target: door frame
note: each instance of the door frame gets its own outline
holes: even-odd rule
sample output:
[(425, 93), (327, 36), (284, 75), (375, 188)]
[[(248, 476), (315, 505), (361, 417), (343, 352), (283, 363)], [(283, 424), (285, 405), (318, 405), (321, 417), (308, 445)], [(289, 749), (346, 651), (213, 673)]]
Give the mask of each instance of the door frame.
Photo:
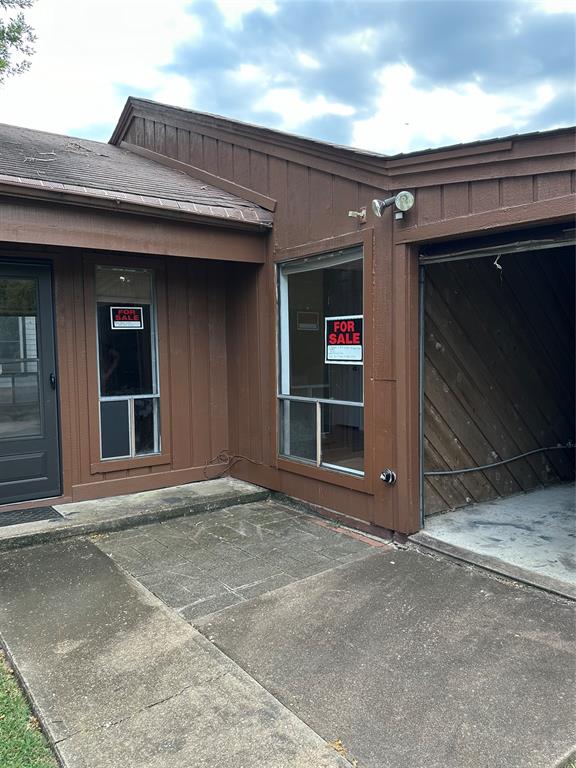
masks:
[[(46, 298), (48, 305), (48, 310), (45, 314), (50, 316), (47, 322), (42, 316), (44, 313), (39, 312), (40, 323), (49, 329), (56, 384), (54, 392), (54, 408), (55, 416), (54, 435), (56, 446), (56, 459), (57, 469), (56, 473), (57, 487), (54, 493), (43, 493), (23, 499), (0, 503), (0, 508), (10, 508), (15, 505), (20, 506), (26, 506), (37, 500), (60, 498), (63, 492), (63, 474), (60, 395), (60, 378), (55, 300), (56, 294), (54, 280), (54, 265), (52, 260), (22, 257), (17, 258), (1, 252), (0, 257), (0, 268), (13, 268), (16, 274), (21, 271), (24, 278), (29, 269), (43, 270), (46, 276), (46, 284), (48, 288), (49, 294)], [(39, 309), (43, 309), (40, 302)]]
[(424, 411), (425, 397), (425, 373), (426, 369), (425, 352), (426, 284), (427, 267), (436, 263), (466, 261), (479, 258), (493, 258), (505, 255), (543, 250), (550, 250), (569, 246), (576, 247), (576, 240), (573, 229), (565, 231), (557, 226), (540, 225), (502, 233), (489, 232), (485, 233), (471, 232), (469, 237), (464, 242), (452, 240), (441, 243), (421, 243), (417, 251), (419, 278), (419, 329), (418, 333), (419, 367), (418, 375), (419, 415), (419, 514), (421, 530), (425, 530), (426, 514), (424, 497), (426, 473), (424, 463), (425, 419)]

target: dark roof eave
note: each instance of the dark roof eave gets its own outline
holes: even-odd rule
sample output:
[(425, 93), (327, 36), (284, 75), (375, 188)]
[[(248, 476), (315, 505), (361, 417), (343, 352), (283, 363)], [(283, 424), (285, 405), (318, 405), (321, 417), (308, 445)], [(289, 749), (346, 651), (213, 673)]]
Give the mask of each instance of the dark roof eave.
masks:
[(167, 219), (192, 224), (222, 228), (255, 232), (270, 232), (273, 222), (251, 221), (229, 217), (221, 217), (214, 215), (206, 215), (170, 208), (163, 208), (159, 206), (136, 203), (112, 197), (101, 197), (91, 194), (42, 188), (17, 182), (13, 183), (2, 181), (0, 185), (0, 196), (19, 199), (32, 200), (109, 211), (145, 216), (151, 218)]

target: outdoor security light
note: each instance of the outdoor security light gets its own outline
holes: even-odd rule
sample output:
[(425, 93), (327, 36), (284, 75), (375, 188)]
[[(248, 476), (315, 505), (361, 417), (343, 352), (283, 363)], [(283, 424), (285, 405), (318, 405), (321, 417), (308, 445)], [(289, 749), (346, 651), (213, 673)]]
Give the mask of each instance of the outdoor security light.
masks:
[(414, 204), (415, 199), (413, 194), (408, 191), (401, 191), (396, 195), (395, 200), (395, 205), (399, 211), (405, 212), (411, 209)]
[(372, 202), (372, 210), (377, 217), (381, 217), (385, 208), (395, 205), (398, 210), (404, 212), (409, 210), (414, 205), (414, 195), (410, 192), (406, 191), (402, 191), (395, 195), (384, 200), (374, 199)]

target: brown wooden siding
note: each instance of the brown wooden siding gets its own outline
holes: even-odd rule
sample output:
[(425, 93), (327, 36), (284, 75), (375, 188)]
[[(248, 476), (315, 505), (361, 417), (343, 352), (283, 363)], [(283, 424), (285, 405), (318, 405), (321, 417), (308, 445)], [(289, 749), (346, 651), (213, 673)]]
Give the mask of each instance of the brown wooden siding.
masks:
[[(13, 245), (0, 247), (2, 257), (47, 260), (53, 264), (61, 426), (63, 499), (76, 500), (145, 490), (203, 479), (221, 470), (217, 468), (205, 472), (205, 463), (229, 445), (228, 426), (228, 367), (226, 349), (226, 288), (229, 263), (185, 259), (87, 253), (71, 249), (31, 249)], [(160, 359), (161, 363), (161, 408), (163, 419), (163, 455), (131, 460), (100, 462), (98, 450), (96, 358), (93, 297), (88, 276), (96, 263), (152, 267), (156, 272)]]
[[(253, 460), (239, 462), (233, 470), (241, 477), (388, 528), (410, 533), (419, 528), (418, 339), (418, 257), (420, 242), (480, 236), (549, 220), (569, 220), (574, 204), (573, 139), (568, 132), (542, 138), (513, 139), (388, 160), (352, 154), (212, 118), (153, 105), (140, 105), (116, 138), (183, 161), (277, 200), (272, 240), (265, 267), (234, 267), (237, 279), (228, 295), (229, 406), (231, 449)], [(276, 449), (276, 403), (274, 261), (337, 248), (341, 238), (368, 246), (372, 265), (365, 296), (373, 312), (365, 314), (371, 330), (365, 377), (370, 414), (366, 413), (367, 460), (372, 472), (360, 489), (352, 478), (326, 471), (306, 472), (295, 463), (278, 460)], [(417, 204), (402, 221), (394, 221), (390, 212), (376, 220), (369, 207), (372, 199), (403, 188), (414, 190)], [(388, 466), (399, 473), (396, 487), (385, 486), (376, 478)], [(348, 217), (348, 212), (363, 206), (369, 208), (366, 225)], [(157, 123), (171, 126), (173, 139), (167, 142)]]
[[(537, 448), (574, 440), (574, 254), (570, 248), (502, 256), (499, 271), (490, 258), (431, 265), (426, 268), (425, 368), (425, 467), (430, 470), (453, 469), (487, 464)], [(574, 476), (573, 451), (557, 451), (537, 455), (483, 472), (426, 479), (425, 508), (427, 514), (526, 491), (538, 486), (570, 479)]]

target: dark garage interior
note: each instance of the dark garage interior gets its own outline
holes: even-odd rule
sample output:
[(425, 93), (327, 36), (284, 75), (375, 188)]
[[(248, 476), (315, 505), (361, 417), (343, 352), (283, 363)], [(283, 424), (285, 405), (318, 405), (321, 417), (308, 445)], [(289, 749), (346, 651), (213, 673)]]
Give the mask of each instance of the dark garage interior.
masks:
[[(555, 247), (432, 263), (425, 267), (424, 372), (424, 510), (427, 532), (439, 537), (452, 537), (453, 544), (483, 551), (497, 558), (519, 557), (519, 566), (541, 568), (552, 576), (574, 577), (574, 449), (566, 446), (574, 443), (575, 406), (574, 309), (575, 262), (573, 246)], [(493, 468), (454, 474), (427, 474), (489, 465), (499, 464)], [(508, 463), (497, 462), (543, 448), (552, 448)]]

